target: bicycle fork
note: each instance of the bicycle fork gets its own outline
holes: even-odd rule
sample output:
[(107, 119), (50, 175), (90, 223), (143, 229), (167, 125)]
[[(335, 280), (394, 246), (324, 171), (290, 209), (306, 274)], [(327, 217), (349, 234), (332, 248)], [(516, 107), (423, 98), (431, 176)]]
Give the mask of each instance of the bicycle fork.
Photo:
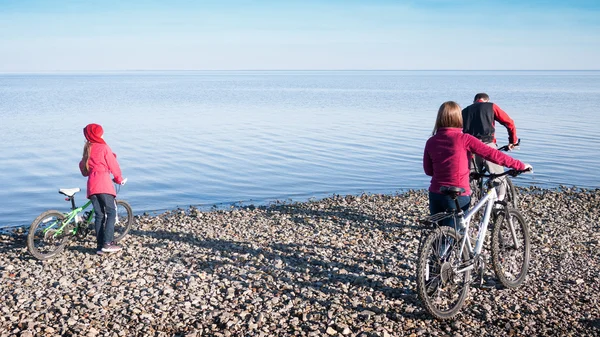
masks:
[(508, 217), (508, 222), (509, 228), (511, 232), (511, 236), (512, 236), (515, 247), (515, 249), (519, 249), (520, 247), (519, 241), (516, 234), (515, 227), (512, 219), (509, 215), (507, 210), (506, 213), (505, 217)]

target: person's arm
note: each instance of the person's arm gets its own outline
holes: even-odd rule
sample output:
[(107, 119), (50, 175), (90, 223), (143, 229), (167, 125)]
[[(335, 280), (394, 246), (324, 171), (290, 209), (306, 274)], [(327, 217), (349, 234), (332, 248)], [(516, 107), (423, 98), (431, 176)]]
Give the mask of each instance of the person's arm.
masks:
[(425, 174), (429, 176), (433, 176), (433, 164), (430, 156), (427, 150), (428, 146), (428, 142), (425, 147), (423, 158), (423, 167)]
[(467, 146), (467, 150), (478, 155), (486, 160), (490, 161), (499, 165), (517, 170), (523, 170), (526, 168), (525, 164), (518, 160), (513, 158), (506, 154), (485, 144), (476, 138), (467, 134), (462, 135), (466, 137), (465, 142)]
[(116, 156), (110, 149), (107, 145), (107, 150), (105, 153), (105, 159), (108, 167), (114, 178), (113, 181), (118, 184), (121, 184), (123, 180), (122, 173), (119, 165), (117, 161)]
[(507, 129), (509, 137), (509, 144), (516, 144), (518, 140), (516, 132), (516, 127), (514, 122), (506, 112), (502, 110), (499, 106), (493, 103), (493, 108), (495, 119)]

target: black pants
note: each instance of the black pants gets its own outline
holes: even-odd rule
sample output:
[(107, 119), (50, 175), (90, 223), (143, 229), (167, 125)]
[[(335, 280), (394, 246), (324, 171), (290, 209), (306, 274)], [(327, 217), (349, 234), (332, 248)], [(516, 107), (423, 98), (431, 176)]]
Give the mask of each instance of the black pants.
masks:
[[(429, 192), (429, 203), (430, 215), (431, 215), (448, 210), (452, 210), (456, 209), (456, 205), (454, 200), (449, 196), (437, 193)], [(470, 203), (470, 196), (458, 196), (459, 206), (464, 212), (468, 211)], [(453, 227), (454, 229), (454, 222), (453, 218), (446, 218), (441, 225)]]
[(114, 239), (114, 227), (116, 220), (116, 207), (115, 196), (108, 194), (95, 194), (90, 196), (95, 212), (95, 226), (97, 241), (97, 247), (99, 251), (106, 243), (111, 243)]

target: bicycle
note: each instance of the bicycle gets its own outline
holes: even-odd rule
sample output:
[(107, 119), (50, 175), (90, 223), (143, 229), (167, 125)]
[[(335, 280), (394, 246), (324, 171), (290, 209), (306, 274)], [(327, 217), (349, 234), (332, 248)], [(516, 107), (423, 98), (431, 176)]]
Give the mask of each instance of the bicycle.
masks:
[[(42, 213), (34, 220), (30, 226), (27, 238), (27, 247), (29, 252), (35, 257), (40, 260), (46, 260), (55, 256), (61, 253), (72, 238), (76, 238), (80, 240), (84, 239), (92, 229), (94, 218), (94, 211), (93, 206), (90, 211), (84, 211), (93, 204), (90, 200), (82, 206), (77, 207), (75, 203), (75, 194), (82, 190), (79, 188), (70, 188), (68, 189), (59, 189), (59, 193), (68, 197), (64, 200), (71, 202), (71, 212), (65, 213), (55, 210), (49, 210)], [(115, 232), (114, 241), (118, 242), (124, 238), (130, 230), (134, 221), (132, 208), (125, 200), (116, 199), (117, 213), (117, 220), (115, 223)], [(117, 194), (120, 189), (120, 185), (117, 185)], [(126, 178), (122, 184), (124, 185), (127, 180)]]
[[(485, 165), (479, 166), (474, 154), (471, 159), (471, 172), (470, 177), (471, 199), (471, 205), (475, 204), (482, 198), (485, 191), (485, 186), (483, 176), (487, 171), (486, 167)], [(505, 184), (505, 200), (514, 208), (518, 208), (518, 197), (516, 189), (512, 181), (509, 177), (504, 177), (501, 181), (501, 183)], [(498, 150), (507, 152), (510, 151), (509, 144), (498, 148)], [(519, 146), (521, 139), (515, 144), (515, 148)]]
[[(430, 231), (421, 237), (417, 267), (417, 286), (418, 294), (426, 310), (437, 319), (450, 319), (458, 313), (466, 300), (471, 282), (471, 270), (479, 271), (480, 280), (479, 285), (483, 287), (485, 264), (482, 252), (490, 219), (494, 222), (492, 231), (491, 248), (493, 269), (501, 284), (507, 288), (516, 288), (524, 282), (529, 268), (530, 252), (530, 243), (528, 226), (520, 212), (497, 199), (495, 179), (509, 174), (515, 176), (529, 171), (510, 170), (500, 174), (486, 174), (488, 191), (470, 211), (464, 213), (459, 207), (457, 196), (464, 192), (464, 188), (443, 186), (441, 192), (452, 197), (456, 204), (456, 209), (435, 214), (423, 220), (422, 223), (429, 225)], [(472, 228), (470, 224), (473, 216), (484, 208), (483, 217), (477, 228)], [(454, 228), (440, 225), (445, 219), (454, 219)], [(474, 247), (471, 234), (478, 231)]]

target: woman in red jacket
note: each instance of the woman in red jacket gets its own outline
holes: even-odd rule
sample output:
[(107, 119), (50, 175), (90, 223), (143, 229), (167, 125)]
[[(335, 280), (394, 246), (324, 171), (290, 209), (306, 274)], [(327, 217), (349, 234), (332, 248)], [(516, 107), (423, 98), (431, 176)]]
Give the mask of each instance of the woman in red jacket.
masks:
[(432, 177), (429, 189), (429, 204), (430, 214), (433, 214), (456, 208), (454, 201), (449, 197), (440, 193), (440, 186), (454, 186), (464, 188), (465, 192), (458, 196), (459, 204), (462, 210), (467, 211), (470, 202), (469, 167), (469, 158), (472, 153), (476, 154), (485, 159), (506, 167), (522, 170), (531, 166), (514, 159), (498, 150), (491, 148), (473, 136), (462, 132), (463, 124), (461, 107), (455, 102), (449, 100), (440, 106), (432, 135), (426, 143), (423, 159), (423, 167), (426, 174)]
[[(97, 238), (97, 254), (120, 251), (122, 249), (113, 242), (114, 236), (114, 227), (116, 220), (116, 205), (115, 201), (116, 193), (113, 183), (121, 184), (123, 180), (120, 168), (115, 155), (103, 139), (103, 130), (101, 126), (97, 124), (89, 124), (83, 130), (86, 141), (83, 152), (83, 157), (79, 164), (82, 175), (88, 177), (87, 186), (87, 196), (92, 202), (95, 213), (95, 226)], [(111, 173), (115, 177), (111, 180)]]

